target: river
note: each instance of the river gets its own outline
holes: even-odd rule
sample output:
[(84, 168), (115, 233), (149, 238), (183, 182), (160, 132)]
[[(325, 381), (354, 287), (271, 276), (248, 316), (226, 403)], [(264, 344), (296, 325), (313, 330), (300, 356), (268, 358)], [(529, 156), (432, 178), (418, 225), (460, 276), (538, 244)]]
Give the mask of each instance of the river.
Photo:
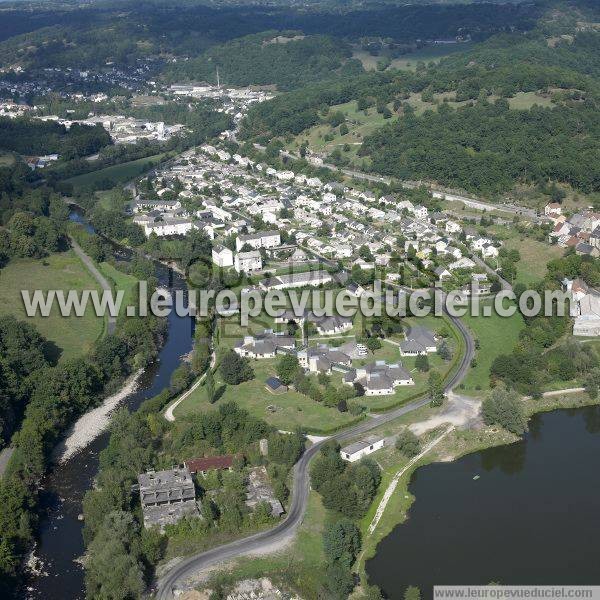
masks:
[[(82, 534), (83, 522), (78, 519), (82, 511), (82, 500), (85, 493), (91, 486), (97, 473), (99, 453), (108, 445), (109, 433), (105, 432), (65, 463), (55, 466), (42, 482), (41, 505), (42, 513), (38, 536), (38, 544), (35, 554), (41, 560), (44, 574), (30, 580), (26, 597), (43, 600), (62, 600), (81, 599), (85, 597), (83, 568), (76, 560), (84, 554)], [(168, 335), (156, 362), (149, 366), (141, 377), (136, 391), (126, 398), (122, 404), (133, 410), (137, 409), (143, 401), (156, 395), (168, 386), (171, 375), (180, 363), (182, 355), (191, 351), (194, 321), (189, 317), (178, 317), (174, 311), (168, 318)], [(177, 289), (187, 289), (185, 281), (181, 276), (157, 262), (157, 276), (161, 286)], [(83, 222), (80, 214), (73, 212), (71, 218), (76, 221)], [(127, 251), (120, 250), (120, 258), (127, 257)]]
[(600, 585), (600, 572), (598, 568), (598, 541), (600, 534), (600, 406), (535, 415), (531, 421), (529, 433), (517, 444), (489, 449), (466, 456), (454, 462), (430, 464), (414, 472), (409, 488), (415, 499), (406, 522), (398, 526), (378, 546), (376, 556), (365, 565), (370, 582), (379, 586), (390, 600), (403, 598), (406, 586), (415, 585), (420, 588), (424, 599), (431, 599), (433, 585), (539, 584)]

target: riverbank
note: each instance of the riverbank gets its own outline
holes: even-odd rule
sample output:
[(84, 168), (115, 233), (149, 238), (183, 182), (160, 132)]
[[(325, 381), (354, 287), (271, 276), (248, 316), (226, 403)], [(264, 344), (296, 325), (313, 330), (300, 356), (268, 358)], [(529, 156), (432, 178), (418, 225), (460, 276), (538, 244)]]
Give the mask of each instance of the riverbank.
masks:
[[(416, 499), (408, 490), (412, 476), (418, 468), (437, 462), (446, 462), (455, 461), (469, 454), (495, 447), (519, 442), (521, 438), (497, 427), (485, 427), (479, 430), (467, 429), (455, 429), (428, 453), (409, 467), (398, 479), (394, 494), (390, 497), (386, 507), (375, 528), (371, 532), (369, 529), (377, 509), (391, 480), (391, 472), (396, 473), (409, 463), (394, 448), (388, 451), (392, 461), (386, 466), (380, 491), (367, 515), (361, 524), (363, 535), (363, 545), (361, 554), (355, 568), (364, 584), (369, 580), (364, 564), (376, 555), (379, 543), (408, 518), (410, 508)], [(581, 408), (600, 404), (600, 398), (593, 399), (583, 392), (578, 394), (547, 395), (538, 400), (523, 398), (525, 411), (529, 420), (534, 414), (564, 409)], [(441, 429), (429, 431), (427, 440), (440, 434)]]
[(55, 448), (52, 455), (52, 461), (62, 464), (69, 460), (73, 455), (87, 446), (110, 426), (112, 412), (131, 394), (136, 390), (140, 378), (145, 370), (141, 369), (129, 377), (121, 389), (116, 393), (106, 398), (100, 405), (81, 416), (67, 431), (64, 438)]
[[(369, 511), (360, 524), (361, 528), (363, 549), (353, 570), (359, 573), (362, 585), (369, 583), (364, 563), (376, 555), (378, 544), (408, 518), (409, 510), (416, 498), (407, 491), (412, 477), (418, 468), (437, 462), (451, 462), (473, 453), (499, 446), (516, 444), (521, 438), (496, 427), (486, 427), (479, 429), (455, 429), (449, 433), (426, 454), (413, 464), (409, 465), (410, 459), (403, 458), (392, 446), (373, 455), (383, 469), (383, 476), (379, 491)], [(322, 533), (331, 516), (323, 507), (320, 496), (316, 492), (310, 491), (307, 512), (293, 542), (285, 556), (280, 554), (258, 557), (242, 557), (233, 563), (223, 564), (211, 571), (208, 581), (198, 587), (203, 588), (210, 587), (214, 581), (235, 581), (250, 577), (268, 576), (279, 585), (295, 590), (304, 598), (308, 600), (317, 598), (325, 574)], [(539, 400), (523, 399), (528, 417), (544, 412), (600, 405), (600, 398), (593, 400), (584, 393), (559, 396), (548, 396)], [(429, 419), (438, 412), (434, 409), (425, 407), (396, 421), (396, 425), (406, 426)], [(408, 467), (398, 478), (394, 491), (389, 497), (372, 533), (368, 531), (385, 494), (393, 479), (404, 467)], [(447, 424), (423, 433), (422, 442), (423, 446), (435, 441), (447, 430)], [(350, 598), (362, 598), (359, 587)]]

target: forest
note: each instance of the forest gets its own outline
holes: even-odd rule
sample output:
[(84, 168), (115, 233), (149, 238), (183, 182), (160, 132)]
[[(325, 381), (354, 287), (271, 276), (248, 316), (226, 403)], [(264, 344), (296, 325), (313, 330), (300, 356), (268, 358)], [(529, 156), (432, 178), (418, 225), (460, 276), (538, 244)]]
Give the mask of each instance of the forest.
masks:
[(199, 2), (139, 3), (130, 0), (126, 2), (106, 2), (76, 6), (38, 6), (33, 20), (29, 10), (18, 7), (9, 13), (9, 19), (0, 26), (0, 64), (9, 65), (19, 61), (30, 67), (82, 67), (103, 66), (109, 60), (120, 66), (134, 65), (138, 61), (166, 53), (189, 58), (197, 57), (213, 45), (251, 34), (271, 30), (300, 30), (309, 35), (326, 34), (342, 38), (356, 38), (366, 34), (404, 40), (452, 38), (460, 34), (482, 40), (499, 31), (526, 30), (532, 27), (539, 12), (538, 6), (517, 4), (382, 6), (353, 10), (338, 6), (328, 10), (317, 5), (299, 10), (287, 7), (236, 6), (212, 7)]
[(188, 61), (175, 63), (166, 69), (166, 77), (171, 81), (187, 80), (216, 82), (216, 71), (218, 67), (221, 84), (238, 86), (275, 84), (280, 90), (289, 90), (329, 76), (342, 66), (342, 62), (350, 56), (350, 48), (344, 43), (325, 36), (305, 36), (300, 32), (284, 32), (270, 31), (233, 40), (222, 46), (215, 46), (199, 57)]
[(372, 158), (373, 171), (406, 179), (431, 179), (479, 193), (494, 195), (510, 189), (516, 180), (538, 183), (550, 180), (564, 182), (586, 193), (600, 190), (600, 175), (595, 167), (600, 151), (600, 124), (597, 118), (598, 107), (595, 101), (587, 101), (579, 107), (535, 108), (525, 111), (510, 110), (507, 100), (501, 99), (491, 104), (485, 100), (475, 105), (457, 109), (442, 104), (437, 112), (430, 111), (419, 117), (412, 115), (381, 129), (364, 141), (361, 153)]
[(73, 124), (68, 130), (61, 124), (51, 121), (32, 120), (25, 118), (14, 119), (6, 118), (0, 118), (0, 149), (16, 152), (25, 155), (35, 155), (58, 154), (65, 159), (74, 159), (94, 154), (104, 147), (112, 144), (110, 136), (101, 125), (91, 126)]

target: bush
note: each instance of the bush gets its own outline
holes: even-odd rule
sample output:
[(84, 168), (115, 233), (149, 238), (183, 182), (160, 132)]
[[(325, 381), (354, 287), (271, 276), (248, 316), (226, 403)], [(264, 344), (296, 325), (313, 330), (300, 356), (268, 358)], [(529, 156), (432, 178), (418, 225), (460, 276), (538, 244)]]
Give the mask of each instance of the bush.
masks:
[(219, 368), (224, 382), (231, 385), (236, 385), (254, 378), (254, 372), (247, 358), (240, 356), (231, 349), (223, 358)]
[(420, 443), (418, 438), (410, 429), (406, 428), (399, 435), (396, 441), (395, 448), (407, 457), (411, 458), (418, 455), (420, 451)]
[(482, 406), (482, 411), (483, 419), (486, 425), (498, 425), (513, 433), (520, 435), (526, 431), (527, 427), (527, 420), (525, 416), (522, 404), (518, 394), (515, 390), (510, 390), (501, 385), (493, 390), (488, 398), (485, 399)]

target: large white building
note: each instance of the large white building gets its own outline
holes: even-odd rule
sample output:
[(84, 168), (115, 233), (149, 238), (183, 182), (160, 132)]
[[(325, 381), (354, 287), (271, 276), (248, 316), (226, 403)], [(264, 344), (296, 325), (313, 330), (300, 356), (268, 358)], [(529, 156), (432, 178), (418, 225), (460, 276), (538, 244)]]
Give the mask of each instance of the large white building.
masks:
[(159, 237), (163, 237), (175, 235), (185, 235), (193, 229), (197, 229), (196, 225), (189, 219), (181, 218), (171, 218), (159, 221), (144, 224), (144, 230), (147, 237), (148, 237), (153, 233)]
[(314, 272), (293, 273), (272, 277), (261, 281), (260, 285), (264, 290), (275, 289), (286, 289), (304, 287), (316, 287), (320, 285), (332, 282), (333, 278), (328, 272), (322, 271), (312, 271)]
[(257, 232), (253, 234), (241, 235), (236, 239), (236, 250), (240, 250), (247, 244), (254, 249), (267, 248), (272, 248), (281, 245), (281, 238), (278, 231), (265, 231), (261, 232)]

